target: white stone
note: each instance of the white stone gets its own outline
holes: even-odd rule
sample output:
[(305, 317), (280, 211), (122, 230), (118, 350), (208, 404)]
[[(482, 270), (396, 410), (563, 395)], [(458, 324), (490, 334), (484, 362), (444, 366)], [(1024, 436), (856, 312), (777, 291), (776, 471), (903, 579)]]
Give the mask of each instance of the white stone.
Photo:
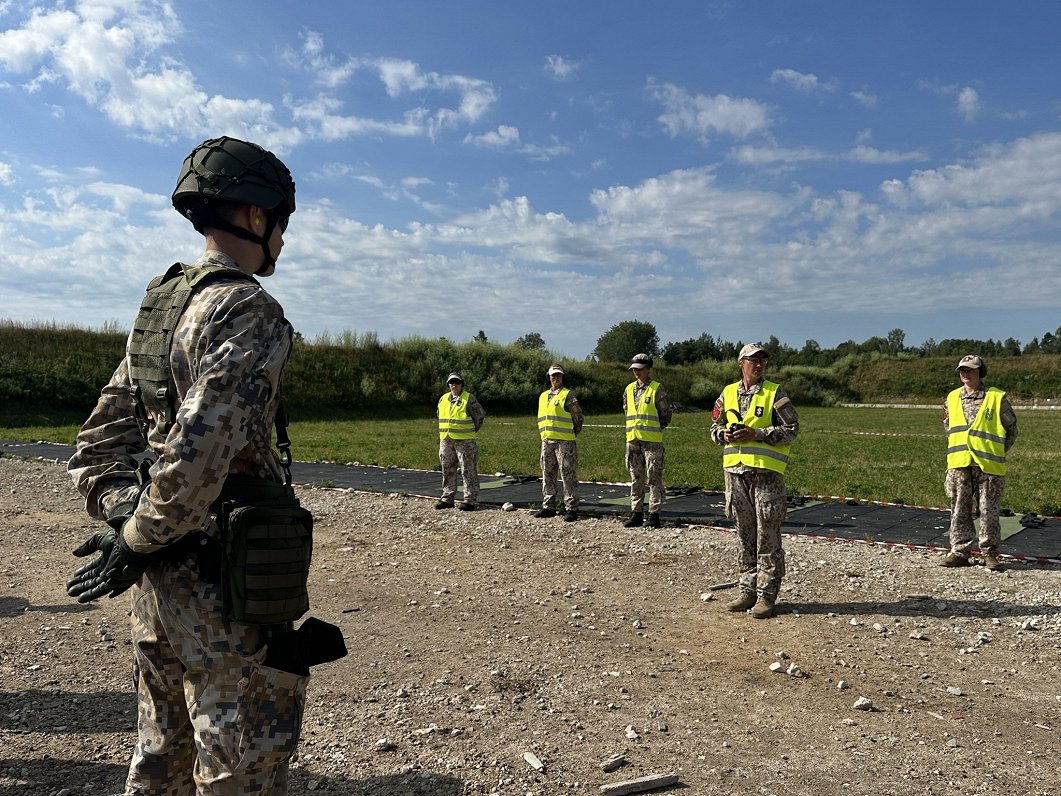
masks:
[(874, 707), (872, 702), (870, 699), (863, 697), (859, 697), (853, 704), (854, 709), (862, 711), (872, 711)]

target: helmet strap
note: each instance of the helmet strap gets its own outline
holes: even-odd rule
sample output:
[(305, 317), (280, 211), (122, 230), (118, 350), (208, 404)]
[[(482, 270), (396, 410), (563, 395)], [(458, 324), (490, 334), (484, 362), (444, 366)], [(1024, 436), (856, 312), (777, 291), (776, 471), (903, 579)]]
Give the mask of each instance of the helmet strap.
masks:
[(223, 218), (219, 213), (213, 212), (208, 220), (201, 221), (196, 227), (201, 231), (205, 227), (212, 227), (231, 234), (239, 238), (259, 245), (262, 249), (264, 258), (261, 266), (255, 271), (255, 275), (261, 275), (275, 267), (276, 262), (271, 254), (269, 243), (272, 233), (279, 221), (279, 215), (275, 212), (269, 212), (266, 216), (266, 227), (264, 235), (258, 235), (242, 227), (235, 225)]

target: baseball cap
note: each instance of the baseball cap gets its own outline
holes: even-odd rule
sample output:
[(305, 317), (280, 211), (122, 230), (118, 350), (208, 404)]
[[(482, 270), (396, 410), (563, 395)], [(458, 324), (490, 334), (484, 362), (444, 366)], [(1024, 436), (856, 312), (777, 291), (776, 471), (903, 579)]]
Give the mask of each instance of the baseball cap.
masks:
[(557, 374), (564, 375), (565, 373), (564, 369), (558, 364), (552, 364), (547, 371), (547, 376), (552, 376), (550, 375)]
[(634, 369), (651, 368), (653, 365), (653, 359), (645, 353), (638, 353), (632, 357), (631, 363), (628, 369)]
[(742, 347), (738, 356), (738, 361), (751, 357), (757, 353), (761, 352), (768, 355), (768, 351), (763, 347), (761, 343), (749, 343)]
[(974, 355), (965, 355), (959, 362), (956, 368), (956, 370), (963, 368), (969, 368), (984, 369), (985, 367), (983, 360), (980, 356)]
[(451, 372), (447, 378), (447, 384), (455, 382), (464, 383), (464, 381), (460, 374), (456, 372)]

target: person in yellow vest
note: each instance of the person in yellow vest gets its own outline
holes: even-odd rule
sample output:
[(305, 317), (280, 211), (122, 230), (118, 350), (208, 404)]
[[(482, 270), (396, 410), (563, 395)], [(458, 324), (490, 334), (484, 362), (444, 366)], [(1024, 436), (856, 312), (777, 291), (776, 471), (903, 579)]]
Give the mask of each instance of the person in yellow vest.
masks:
[(944, 424), (948, 434), (945, 491), (951, 502), (950, 551), (941, 564), (946, 567), (969, 566), (969, 553), (976, 535), (974, 525), (974, 496), (978, 499), (980, 515), (979, 548), (986, 568), (995, 571), (1003, 569), (998, 555), (1001, 539), (999, 512), (1004, 487), (1006, 454), (1018, 436), (1017, 420), (1012, 406), (1002, 390), (984, 385), (983, 380), (987, 370), (981, 356), (967, 355), (960, 360), (956, 370), (963, 385), (949, 394), (944, 407)]
[(479, 483), (477, 470), (478, 448), (476, 437), (485, 417), (485, 412), (475, 397), (464, 389), (464, 381), (457, 372), (449, 374), (447, 382), (450, 391), (442, 395), (438, 402), (437, 413), (440, 443), (439, 456), (443, 477), (443, 488), (441, 498), (435, 505), (436, 509), (454, 508), (456, 489), (456, 474), (459, 465), (464, 486), (464, 494), (460, 509), (466, 511), (472, 511), (478, 508)]
[(564, 371), (561, 365), (553, 364), (547, 371), (550, 387), (539, 396), (537, 420), (541, 441), (541, 459), (543, 494), (542, 508), (533, 515), (538, 518), (556, 517), (557, 495), (557, 475), (559, 471), (564, 489), (565, 521), (572, 522), (578, 519), (578, 492), (576, 435), (580, 433), (583, 423), (583, 414), (574, 392), (563, 386)]
[(648, 527), (661, 527), (660, 512), (665, 495), (663, 482), (664, 462), (663, 430), (669, 425), (672, 417), (672, 408), (664, 387), (652, 378), (653, 359), (646, 354), (640, 353), (633, 357), (629, 367), (636, 379), (626, 387), (623, 396), (623, 405), (626, 423), (626, 464), (631, 476), (631, 515), (624, 523), (624, 527), (641, 527), (644, 523), (644, 500), (646, 479), (649, 487)]
[(789, 458), (789, 446), (798, 434), (799, 420), (795, 409), (782, 386), (764, 379), (768, 353), (760, 343), (743, 346), (738, 357), (741, 379), (725, 388), (714, 405), (711, 438), (716, 444), (724, 446), (723, 459), (727, 516), (734, 519), (739, 542), (738, 561), (740, 596), (725, 605), (728, 611), (741, 612), (751, 609), (753, 618), (762, 619), (772, 617), (786, 568), (780, 528), (787, 512), (787, 496), (783, 477)]

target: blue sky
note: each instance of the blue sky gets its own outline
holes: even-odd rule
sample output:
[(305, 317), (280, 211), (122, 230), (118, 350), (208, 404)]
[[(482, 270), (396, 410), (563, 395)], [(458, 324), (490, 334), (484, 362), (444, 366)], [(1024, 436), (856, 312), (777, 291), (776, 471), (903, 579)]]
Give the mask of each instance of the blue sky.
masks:
[(36, 3), (0, 1), (0, 318), (91, 326), (132, 320), (146, 281), (177, 259), (195, 259), (202, 241), (168, 203), (183, 157), (204, 138), (231, 135), (257, 141), (281, 156), (296, 176), (298, 205), (277, 274), (264, 282), (304, 336), (373, 331), (383, 340), (414, 335), (466, 340), (480, 330), (502, 344), (536, 331), (557, 354), (585, 357), (603, 332), (622, 320), (650, 321), (664, 343), (709, 334), (736, 342), (776, 336), (797, 348), (810, 338), (827, 347), (904, 328), (908, 345), (951, 337), (1031, 339), (1061, 323), (1061, 3), (636, 2), (256, 2), (106, 0)]

